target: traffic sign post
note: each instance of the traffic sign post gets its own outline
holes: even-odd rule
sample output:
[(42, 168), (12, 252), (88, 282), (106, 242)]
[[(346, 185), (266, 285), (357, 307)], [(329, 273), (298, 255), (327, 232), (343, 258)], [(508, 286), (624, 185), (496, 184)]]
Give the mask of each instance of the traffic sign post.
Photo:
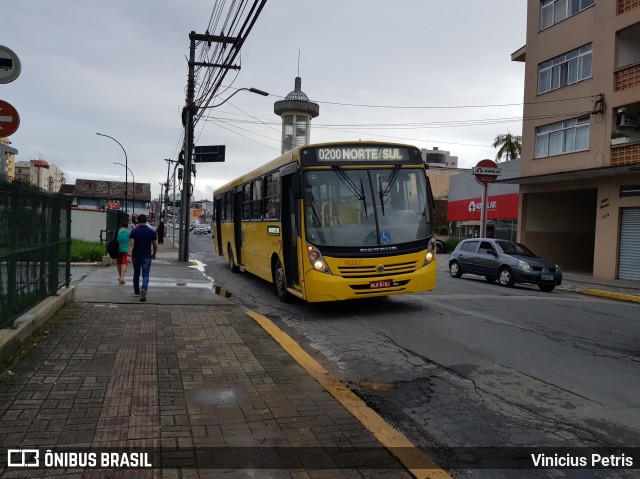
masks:
[(213, 146), (194, 146), (194, 163), (205, 162), (225, 162), (225, 155), (226, 145), (215, 145)]
[(475, 177), (476, 181), (483, 186), (482, 195), (481, 222), (481, 229), (480, 236), (485, 238), (486, 234), (487, 213), (488, 191), (488, 185), (494, 182), (501, 173), (501, 170), (495, 162), (491, 160), (486, 159), (481, 161), (472, 169), (472, 173)]
[(19, 58), (12, 50), (7, 47), (0, 45), (0, 84), (9, 83), (15, 80), (20, 75), (21, 69), (21, 64)]
[(18, 129), (20, 122), (20, 118), (16, 109), (10, 104), (4, 101), (0, 100), (0, 137), (7, 137), (13, 134)]

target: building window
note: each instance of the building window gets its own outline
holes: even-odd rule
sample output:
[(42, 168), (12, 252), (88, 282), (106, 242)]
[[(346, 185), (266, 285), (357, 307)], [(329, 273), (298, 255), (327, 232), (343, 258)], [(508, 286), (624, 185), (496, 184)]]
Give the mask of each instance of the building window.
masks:
[(307, 142), (307, 133), (309, 126), (309, 119), (302, 115), (296, 115), (296, 131), (295, 146), (304, 146)]
[(595, 0), (541, 0), (541, 22), (540, 29), (543, 30), (565, 19), (578, 13), (595, 4)]
[(578, 151), (589, 150), (589, 133), (590, 129), (589, 120), (589, 116), (576, 118), (543, 126), (536, 128), (536, 146), (535, 157), (540, 158)]
[(538, 94), (544, 93), (567, 86), (592, 77), (592, 45), (590, 44), (560, 55), (539, 65), (538, 82)]

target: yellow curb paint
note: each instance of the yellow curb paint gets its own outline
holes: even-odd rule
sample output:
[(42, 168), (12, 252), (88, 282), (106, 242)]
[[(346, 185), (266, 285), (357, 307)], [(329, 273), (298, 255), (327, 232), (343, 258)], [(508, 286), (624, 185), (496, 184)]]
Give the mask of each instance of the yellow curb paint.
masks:
[(307, 353), (287, 334), (280, 329), (266, 317), (250, 310), (245, 309), (246, 313), (253, 319), (269, 334), (323, 387), (342, 404), (345, 408), (369, 430), (383, 446), (387, 448), (408, 470), (416, 479), (452, 479), (450, 475), (442, 469), (430, 458), (412, 444), (403, 434), (396, 430), (352, 392), (342, 383), (331, 376), (328, 371)]
[(588, 295), (620, 300), (632, 302), (640, 303), (640, 296), (619, 293), (615, 293), (606, 291), (589, 289), (583, 290), (578, 290), (578, 293)]

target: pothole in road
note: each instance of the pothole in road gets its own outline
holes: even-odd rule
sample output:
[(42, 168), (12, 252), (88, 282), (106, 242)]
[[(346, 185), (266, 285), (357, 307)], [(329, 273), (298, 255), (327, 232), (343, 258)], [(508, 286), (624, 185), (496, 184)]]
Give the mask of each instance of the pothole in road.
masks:
[(359, 383), (359, 386), (366, 390), (378, 392), (389, 392), (395, 390), (396, 386), (392, 384), (380, 382), (378, 381), (365, 379)]

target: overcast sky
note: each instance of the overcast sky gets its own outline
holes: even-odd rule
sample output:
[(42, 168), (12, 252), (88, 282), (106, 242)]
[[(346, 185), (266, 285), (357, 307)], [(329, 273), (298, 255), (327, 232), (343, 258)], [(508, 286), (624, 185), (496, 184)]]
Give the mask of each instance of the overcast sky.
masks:
[[(494, 158), (497, 151), (490, 146), (495, 136), (504, 133), (521, 134), (524, 64), (510, 61), (511, 54), (525, 44), (526, 1), (502, 0), (444, 2), (440, 0), (269, 0), (242, 49), (239, 72), (229, 72), (224, 83), (235, 88), (254, 87), (271, 93), (268, 98), (241, 91), (226, 104), (209, 112), (211, 119), (196, 125), (196, 145), (226, 145), (226, 163), (197, 164), (194, 199), (211, 199), (213, 189), (279, 155), (281, 119), (273, 113), (273, 104), (292, 91), (299, 67), (303, 91), (320, 106), (320, 115), (312, 121), (310, 141), (373, 140), (409, 143), (424, 149), (436, 146), (459, 157), (459, 167), (471, 167), (483, 158)], [(21, 117), (20, 129), (9, 138), (19, 151), (17, 161), (42, 159), (62, 169), (69, 184), (80, 178), (124, 181), (124, 168), (112, 162), (124, 162), (124, 153), (114, 141), (94, 134), (100, 132), (116, 138), (124, 147), (136, 182), (149, 182), (155, 198), (167, 176), (166, 158), (177, 159), (181, 134), (180, 110), (184, 107), (190, 32), (205, 33), (215, 0), (161, 0), (1, 0), (0, 13), (2, 20), (0, 44), (11, 48), (22, 61), (22, 74), (10, 84), (0, 84), (0, 98), (14, 105)]]

